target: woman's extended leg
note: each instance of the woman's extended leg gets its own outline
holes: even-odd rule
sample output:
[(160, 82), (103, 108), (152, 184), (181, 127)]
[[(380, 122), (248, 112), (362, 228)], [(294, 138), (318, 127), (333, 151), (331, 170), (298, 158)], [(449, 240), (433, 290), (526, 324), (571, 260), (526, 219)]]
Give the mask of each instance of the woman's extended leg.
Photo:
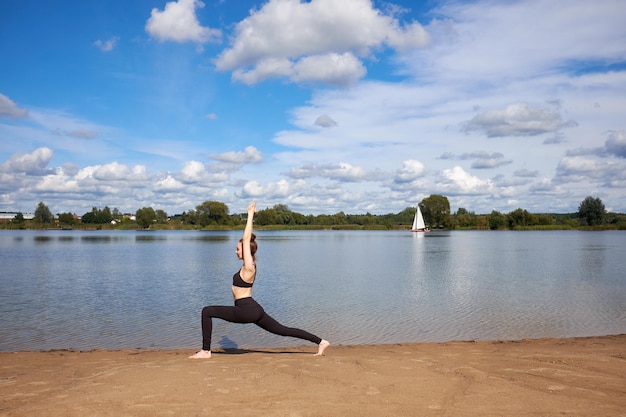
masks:
[(329, 342), (318, 337), (304, 330), (296, 328), (286, 327), (278, 322), (265, 312), (263, 315), (255, 324), (267, 331), (278, 335), (292, 337), (307, 340), (318, 345), (318, 351), (316, 355), (322, 355), (324, 351), (330, 344)]

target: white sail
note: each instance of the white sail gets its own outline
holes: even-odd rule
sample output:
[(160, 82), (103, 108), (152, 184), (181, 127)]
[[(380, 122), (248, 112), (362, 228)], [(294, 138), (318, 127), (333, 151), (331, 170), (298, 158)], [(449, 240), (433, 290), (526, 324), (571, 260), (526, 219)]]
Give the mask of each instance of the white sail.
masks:
[(420, 204), (416, 205), (416, 212), (412, 226), (411, 230), (414, 231), (428, 231), (428, 230), (425, 226), (423, 216), (420, 209), (419, 205)]

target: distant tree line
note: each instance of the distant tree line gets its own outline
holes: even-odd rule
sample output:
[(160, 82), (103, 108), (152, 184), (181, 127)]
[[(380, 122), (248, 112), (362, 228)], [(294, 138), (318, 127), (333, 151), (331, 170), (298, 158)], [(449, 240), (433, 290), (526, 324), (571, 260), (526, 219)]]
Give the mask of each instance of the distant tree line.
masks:
[(506, 214), (494, 210), (488, 215), (477, 215), (460, 207), (452, 217), (452, 228), (474, 228), (491, 230), (541, 228), (545, 229), (554, 228), (560, 228), (599, 227), (603, 226), (626, 229), (626, 214), (612, 213), (607, 213), (604, 205), (600, 199), (589, 196), (582, 201), (577, 212), (565, 214), (553, 214), (545, 213), (533, 214), (524, 209), (520, 208)]
[[(192, 209), (170, 218), (165, 211), (146, 207), (140, 208), (133, 214), (122, 214), (116, 207), (112, 210), (106, 205), (102, 210), (96, 207), (80, 216), (70, 213), (60, 213), (55, 217), (43, 201), (38, 204), (32, 220), (25, 220), (22, 213), (18, 213), (10, 222), (0, 222), (2, 228), (39, 228), (43, 227), (92, 228), (192, 229), (239, 228), (245, 224), (246, 214), (230, 214), (227, 204), (217, 201), (206, 201)], [(577, 212), (564, 214), (531, 213), (521, 207), (506, 214), (494, 210), (488, 214), (477, 214), (461, 207), (455, 213), (451, 213), (448, 198), (441, 195), (432, 195), (423, 199), (419, 204), (426, 223), (432, 230), (439, 229), (519, 230), (528, 229), (601, 228), (626, 229), (626, 214), (607, 213), (604, 204), (599, 198), (587, 197), (580, 204)], [(275, 228), (404, 229), (410, 227), (416, 211), (415, 207), (408, 207), (400, 212), (380, 215), (366, 214), (348, 214), (340, 212), (334, 214), (306, 215), (292, 211), (285, 204), (279, 204), (258, 211), (255, 220), (257, 227)]]

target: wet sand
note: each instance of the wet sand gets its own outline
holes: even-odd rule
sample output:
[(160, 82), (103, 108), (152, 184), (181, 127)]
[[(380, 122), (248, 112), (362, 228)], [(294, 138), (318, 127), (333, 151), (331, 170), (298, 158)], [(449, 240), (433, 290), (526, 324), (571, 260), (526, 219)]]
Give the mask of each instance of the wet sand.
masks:
[(190, 350), (162, 351), (141, 350), (76, 352), (69, 351), (0, 353), (0, 416), (356, 416), (626, 416), (626, 335), (602, 337), (485, 342), (420, 343), (365, 346), (331, 346), (321, 358), (314, 356), (315, 346), (278, 349), (217, 350), (210, 360), (189, 360)]

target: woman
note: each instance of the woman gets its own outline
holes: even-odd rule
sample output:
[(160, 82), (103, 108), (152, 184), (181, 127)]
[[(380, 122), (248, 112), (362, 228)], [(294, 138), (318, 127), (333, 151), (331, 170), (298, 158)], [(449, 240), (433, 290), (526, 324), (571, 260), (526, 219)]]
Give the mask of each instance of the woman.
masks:
[(279, 323), (266, 313), (263, 309), (252, 297), (252, 288), (256, 274), (255, 254), (257, 249), (256, 236), (252, 233), (253, 225), (253, 218), (256, 211), (256, 200), (249, 205), (247, 210), (248, 216), (242, 239), (238, 243), (236, 253), (238, 258), (243, 261), (243, 265), (233, 277), (232, 290), (234, 298), (234, 306), (207, 306), (202, 309), (202, 323), (203, 343), (202, 350), (189, 357), (191, 359), (207, 359), (211, 357), (212, 318), (219, 318), (230, 322), (241, 323), (253, 323), (270, 332), (278, 335), (298, 338), (310, 341), (318, 345), (316, 356), (322, 355), (324, 351), (331, 343), (303, 330), (295, 328), (288, 328)]

